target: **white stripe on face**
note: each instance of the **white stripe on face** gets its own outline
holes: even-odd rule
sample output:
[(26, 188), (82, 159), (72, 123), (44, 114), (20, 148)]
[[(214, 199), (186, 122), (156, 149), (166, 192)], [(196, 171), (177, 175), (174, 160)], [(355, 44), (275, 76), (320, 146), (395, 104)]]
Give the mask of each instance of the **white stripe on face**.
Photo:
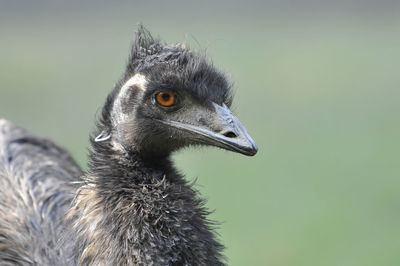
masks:
[(132, 77), (123, 85), (121, 89), (120, 94), (121, 96), (121, 93), (125, 93), (125, 91), (131, 87), (136, 86), (140, 89), (144, 91), (146, 88), (145, 86), (147, 82), (145, 76), (141, 74), (137, 73), (139, 74), (136, 74)]
[(124, 101), (129, 96), (130, 90), (138, 90), (141, 94), (145, 93), (147, 81), (144, 75), (138, 73), (133, 76), (128, 80), (125, 83), (121, 88), (119, 93), (114, 101), (111, 118), (112, 118), (112, 123), (113, 127), (112, 131), (113, 135), (112, 140), (112, 144), (116, 150), (124, 150), (124, 149), (121, 143), (123, 140), (123, 132), (124, 124), (131, 119), (132, 113), (123, 113), (123, 107)]
[(122, 86), (120, 91), (114, 102), (112, 114), (112, 118), (114, 126), (114, 127), (128, 119), (129, 114), (125, 114), (122, 109), (123, 107), (123, 100), (126, 98), (128, 91), (134, 87), (144, 92), (146, 88), (147, 81), (144, 75), (137, 73), (139, 74), (136, 74), (132, 77)]

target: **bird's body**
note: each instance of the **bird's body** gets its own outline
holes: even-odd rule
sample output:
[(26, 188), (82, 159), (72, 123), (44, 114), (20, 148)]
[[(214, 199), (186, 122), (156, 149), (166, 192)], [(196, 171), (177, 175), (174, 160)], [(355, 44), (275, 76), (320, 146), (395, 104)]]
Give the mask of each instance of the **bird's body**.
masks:
[(4, 119), (0, 124), (0, 186), (0, 251), (0, 264), (45, 265), (224, 265), (225, 261), (221, 253), (223, 247), (217, 241), (210, 222), (206, 218), (208, 213), (197, 193), (174, 168), (170, 158), (171, 152), (189, 145), (212, 145), (253, 156), (258, 149), (245, 130), (227, 108), (231, 102), (228, 84), (224, 76), (203, 58), (179, 46), (164, 46), (141, 27), (138, 32), (126, 72), (107, 98), (95, 134), (91, 139), (92, 149), (89, 159), (89, 171), (83, 174), (65, 151), (49, 141), (32, 136)]
[(65, 251), (72, 248), (72, 243), (65, 245), (61, 250), (57, 244), (65, 229), (65, 224), (61, 218), (65, 215), (74, 196), (75, 189), (73, 183), (78, 180), (82, 173), (80, 169), (68, 154), (62, 148), (48, 140), (34, 136), (9, 121), (0, 119), (0, 265), (63, 265), (59, 263), (65, 261), (69, 258)]

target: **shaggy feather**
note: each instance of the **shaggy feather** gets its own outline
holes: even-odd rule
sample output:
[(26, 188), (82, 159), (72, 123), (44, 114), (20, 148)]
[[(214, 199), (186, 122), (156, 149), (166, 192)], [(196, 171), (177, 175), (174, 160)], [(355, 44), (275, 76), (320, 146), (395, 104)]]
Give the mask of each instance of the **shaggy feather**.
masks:
[(66, 152), (61, 148), (48, 140), (34, 136), (10, 122), (0, 119), (0, 261), (0, 265), (61, 265), (69, 260), (68, 251), (73, 243), (65, 246), (61, 249), (57, 249), (57, 242), (66, 228), (61, 218), (66, 215), (69, 205), (73, 197), (74, 187), (69, 182), (76, 180), (82, 173), (80, 169)]
[[(214, 109), (211, 103), (230, 106), (232, 100), (229, 84), (224, 75), (203, 57), (178, 45), (168, 46), (153, 38), (147, 30), (140, 25), (125, 73), (107, 98), (91, 142), (92, 149), (89, 158), (89, 171), (83, 176), (79, 168), (65, 151), (50, 141), (33, 136), (9, 122), (0, 119), (0, 265), (204, 265), (225, 265), (225, 259), (222, 254), (223, 247), (217, 240), (213, 230), (214, 224), (206, 218), (209, 213), (204, 206), (204, 201), (186, 180), (175, 169), (170, 159), (171, 153), (179, 148), (194, 144), (200, 144), (180, 131), (153, 121), (172, 115), (177, 121), (194, 117), (196, 124), (203, 121), (197, 118), (193, 107)], [(172, 90), (189, 104), (178, 112), (168, 112), (155, 108), (151, 101), (158, 90)], [(139, 88), (137, 84), (126, 85), (120, 94), (121, 87), (138, 73), (143, 81)], [(100, 134), (108, 137), (99, 142), (93, 139)], [(124, 119), (116, 119), (122, 115)]]
[(74, 222), (74, 231), (78, 232), (78, 237), (81, 244), (74, 254), (81, 254), (76, 259), (85, 265), (113, 265), (223, 265), (222, 247), (215, 239), (210, 222), (205, 218), (208, 214), (204, 207), (204, 202), (173, 167), (169, 159), (153, 164), (144, 161), (136, 154), (130, 154), (125, 157), (115, 155), (111, 145), (104, 143), (93, 143), (94, 150), (90, 157), (91, 165), (91, 172), (85, 176), (86, 184), (79, 189), (70, 214)]

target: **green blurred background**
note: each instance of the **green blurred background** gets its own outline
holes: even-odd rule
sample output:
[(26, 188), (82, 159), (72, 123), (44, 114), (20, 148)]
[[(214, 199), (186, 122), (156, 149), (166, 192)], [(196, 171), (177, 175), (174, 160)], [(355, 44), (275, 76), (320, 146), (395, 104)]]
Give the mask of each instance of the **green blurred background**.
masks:
[(175, 156), (177, 165), (191, 181), (198, 177), (197, 187), (208, 200), (208, 208), (216, 210), (212, 218), (223, 223), (218, 230), (221, 240), (227, 246), (226, 253), (231, 265), (400, 265), (400, 72), (400, 1), (246, 1), (196, 1), (135, 2), (131, 1), (0, 1), (0, 116), (12, 120), (37, 134), (49, 137), (66, 147), (80, 164), (85, 168), (89, 133), (107, 94), (122, 74), (137, 23), (142, 22), (156, 35), (171, 43), (187, 41), (193, 49), (206, 50), (214, 63), (228, 73), (235, 85), (234, 111), (259, 145), (259, 153), (254, 157), (247, 157), (212, 148), (182, 151)]

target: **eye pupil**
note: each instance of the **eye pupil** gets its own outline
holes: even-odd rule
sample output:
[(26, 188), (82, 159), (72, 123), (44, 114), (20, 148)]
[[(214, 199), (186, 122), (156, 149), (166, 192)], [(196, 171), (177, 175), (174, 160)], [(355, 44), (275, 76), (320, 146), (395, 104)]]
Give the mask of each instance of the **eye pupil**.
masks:
[(161, 96), (164, 101), (169, 101), (171, 97), (168, 93), (162, 93), (162, 95)]

